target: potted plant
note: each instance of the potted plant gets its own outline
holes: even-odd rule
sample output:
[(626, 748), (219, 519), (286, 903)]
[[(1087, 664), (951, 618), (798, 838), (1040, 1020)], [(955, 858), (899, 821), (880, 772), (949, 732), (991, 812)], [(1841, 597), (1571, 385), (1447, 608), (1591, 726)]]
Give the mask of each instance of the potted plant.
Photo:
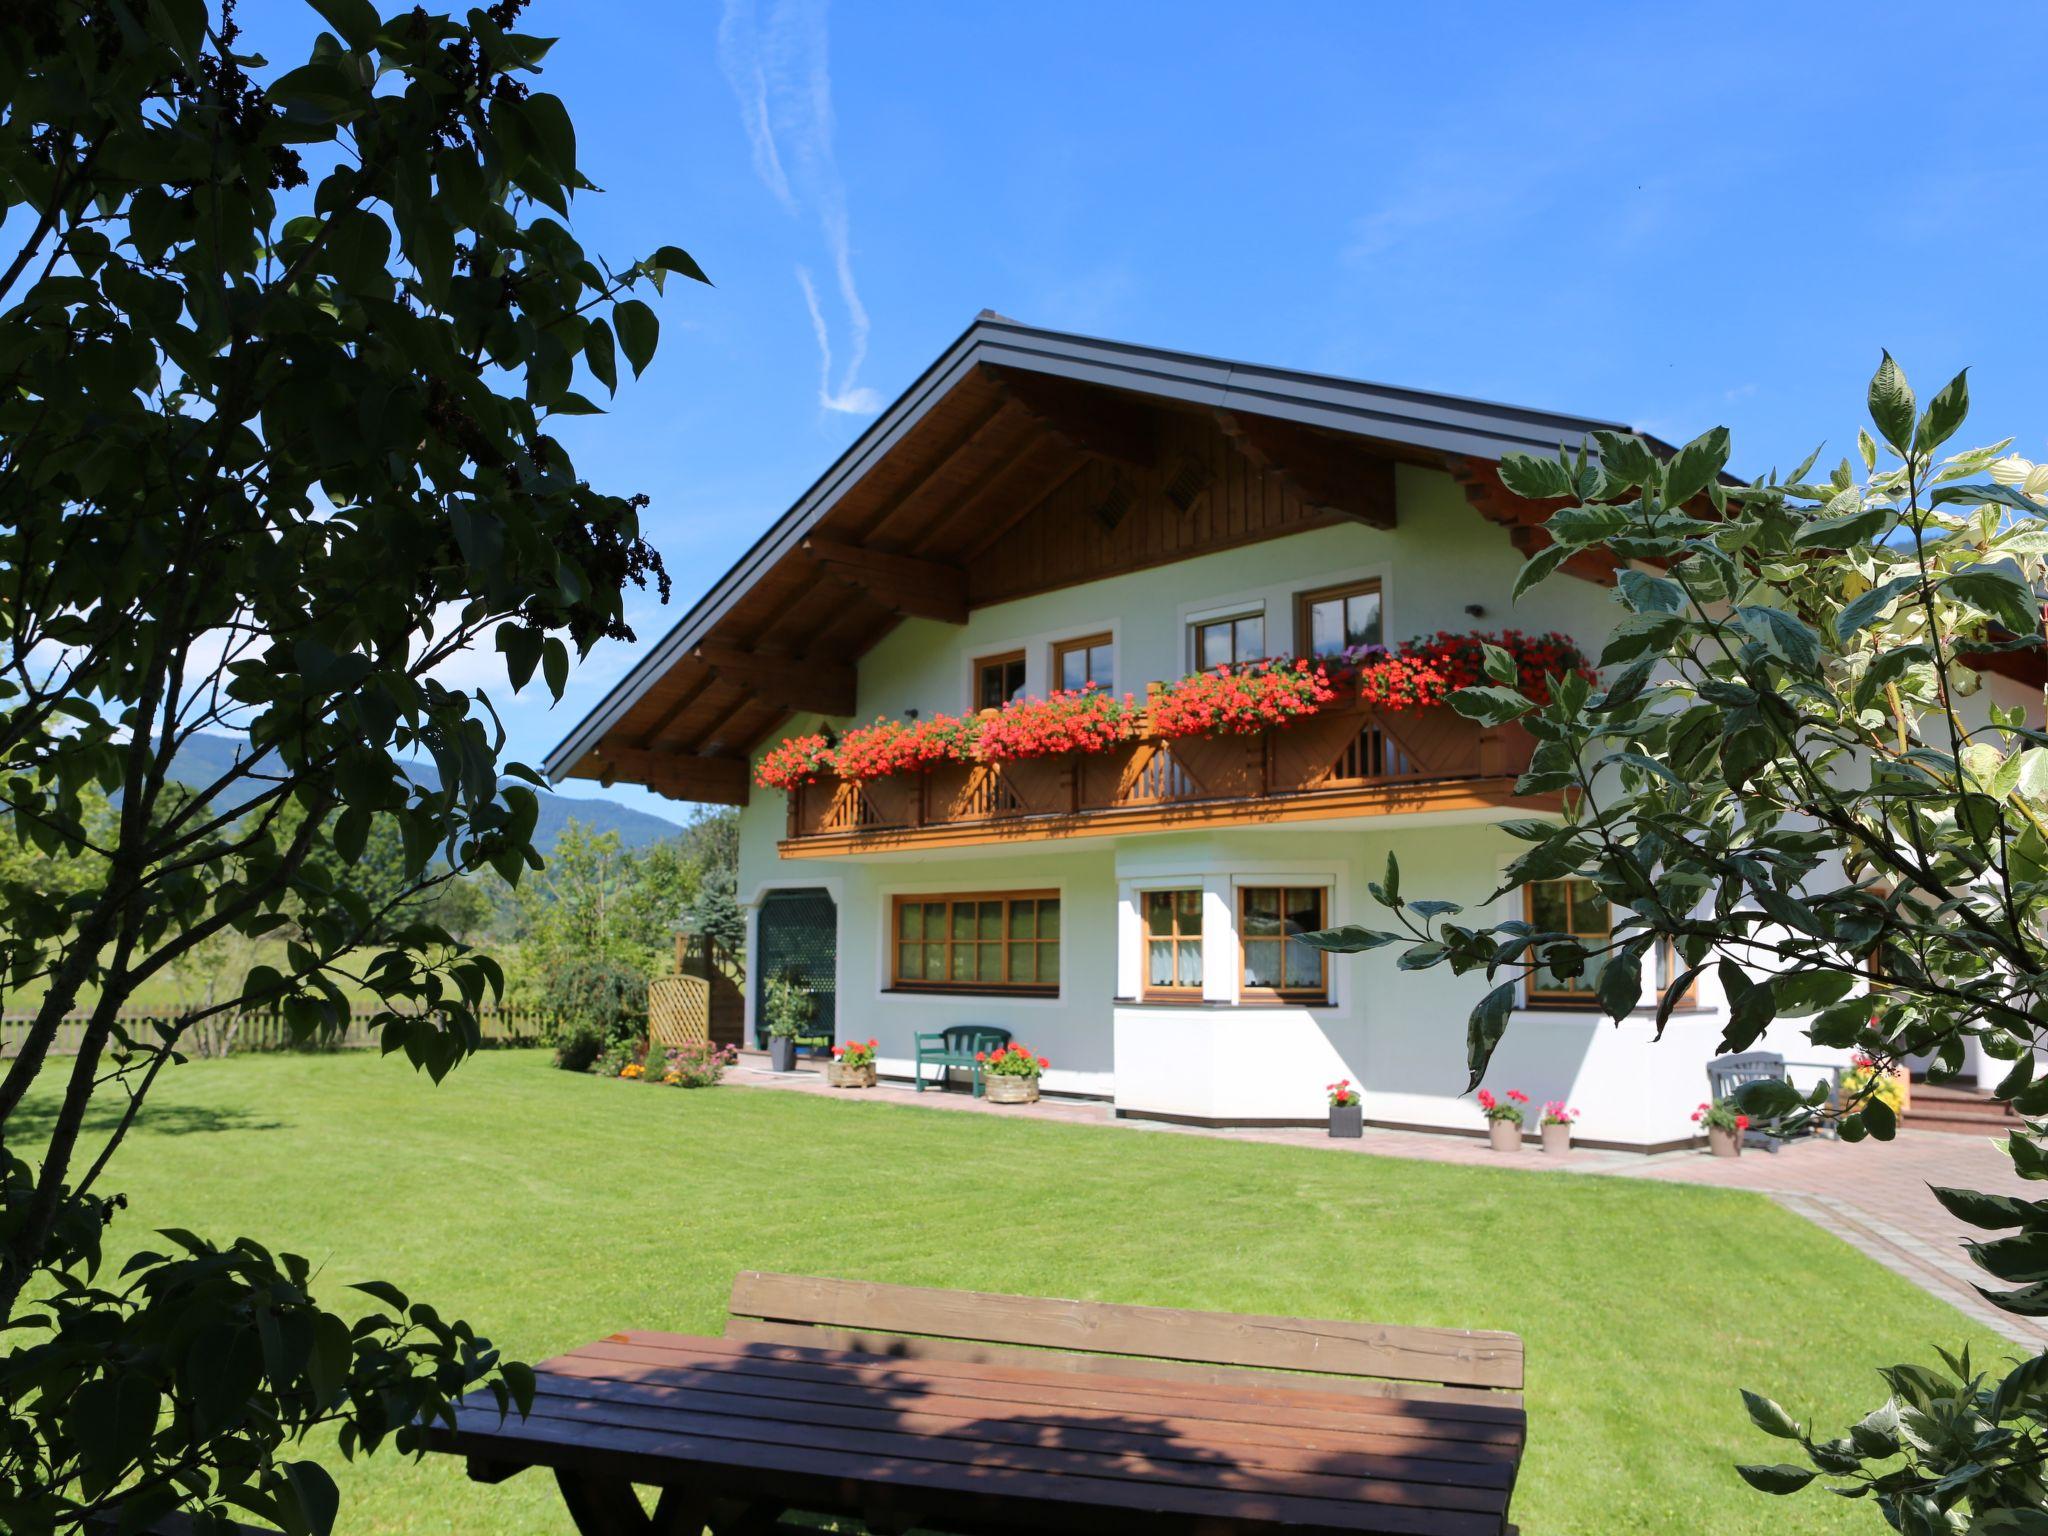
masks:
[(1742, 1133), (1749, 1128), (1749, 1117), (1739, 1111), (1732, 1099), (1722, 1099), (1709, 1103), (1702, 1103), (1691, 1117), (1694, 1123), (1706, 1128), (1711, 1155), (1719, 1157), (1734, 1157), (1740, 1154), (1742, 1147)]
[(768, 980), (765, 999), (765, 1024), (769, 1047), (771, 1070), (781, 1073), (794, 1070), (794, 1055), (798, 1038), (808, 1031), (816, 1015), (816, 1002), (802, 983), (794, 974), (786, 972)]
[(1507, 1090), (1504, 1098), (1497, 1098), (1490, 1090), (1481, 1089), (1476, 1099), (1488, 1123), (1489, 1138), (1493, 1151), (1505, 1153), (1521, 1151), (1523, 1143), (1524, 1107), (1529, 1101), (1528, 1096), (1517, 1090)]
[(1360, 1092), (1346, 1079), (1327, 1085), (1329, 1112), (1329, 1136), (1333, 1138), (1357, 1139), (1362, 1137), (1362, 1100)]
[(988, 1052), (977, 1052), (977, 1059), (983, 1074), (985, 1098), (992, 1103), (1003, 1104), (1031, 1103), (1038, 1100), (1040, 1074), (1050, 1065), (1047, 1059), (1036, 1055), (1023, 1045), (1014, 1043)]
[(827, 1067), (827, 1079), (831, 1086), (838, 1088), (872, 1088), (876, 1083), (876, 1056), (878, 1041), (872, 1038), (868, 1041), (837, 1044), (831, 1048), (831, 1060)]
[(1544, 1104), (1540, 1120), (1541, 1149), (1546, 1154), (1560, 1154), (1570, 1151), (1573, 1124), (1580, 1114), (1577, 1109), (1568, 1107), (1563, 1101), (1552, 1100)]

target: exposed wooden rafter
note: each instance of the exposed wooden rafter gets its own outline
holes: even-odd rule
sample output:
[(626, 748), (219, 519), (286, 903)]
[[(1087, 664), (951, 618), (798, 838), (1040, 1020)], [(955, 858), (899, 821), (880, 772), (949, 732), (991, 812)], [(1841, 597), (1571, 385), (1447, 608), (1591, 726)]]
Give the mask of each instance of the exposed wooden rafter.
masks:
[(967, 620), (966, 578), (961, 568), (935, 560), (876, 550), (821, 534), (812, 534), (803, 541), (803, 551), (830, 575), (863, 592), (895, 613), (963, 625)]
[(619, 746), (602, 746), (592, 754), (597, 776), (607, 785), (620, 778), (645, 786), (671, 799), (742, 806), (748, 802), (750, 784), (747, 759), (735, 757), (714, 757)]
[(1158, 457), (1158, 425), (1152, 409), (1116, 391), (1075, 383), (1050, 376), (983, 364), (981, 372), (1053, 433), (1079, 451), (1144, 471), (1155, 467)]
[(835, 716), (851, 715), (855, 710), (856, 680), (854, 668), (845, 662), (805, 656), (772, 655), (708, 641), (695, 649), (694, 656), (721, 678), (770, 703), (792, 710)]
[(1383, 530), (1395, 527), (1394, 465), (1390, 459), (1353, 447), (1305, 427), (1267, 417), (1218, 410), (1214, 415), (1222, 430), (1252, 466), (1286, 480), (1304, 503)]

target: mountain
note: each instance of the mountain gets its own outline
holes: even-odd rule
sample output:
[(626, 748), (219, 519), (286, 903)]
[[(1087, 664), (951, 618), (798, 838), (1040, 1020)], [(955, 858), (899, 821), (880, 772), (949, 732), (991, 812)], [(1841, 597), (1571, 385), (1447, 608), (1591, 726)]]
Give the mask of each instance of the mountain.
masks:
[[(676, 822), (597, 797), (581, 797), (541, 791), (535, 842), (544, 854), (551, 851), (565, 824), (572, 818), (594, 832), (616, 832), (625, 848), (639, 848), (677, 835), (683, 828)], [(247, 755), (248, 743), (224, 736), (197, 734), (186, 741), (173, 761), (171, 777), (189, 785), (205, 786), (226, 772), (238, 755)], [(411, 765), (409, 771), (424, 783), (439, 781), (431, 763)]]

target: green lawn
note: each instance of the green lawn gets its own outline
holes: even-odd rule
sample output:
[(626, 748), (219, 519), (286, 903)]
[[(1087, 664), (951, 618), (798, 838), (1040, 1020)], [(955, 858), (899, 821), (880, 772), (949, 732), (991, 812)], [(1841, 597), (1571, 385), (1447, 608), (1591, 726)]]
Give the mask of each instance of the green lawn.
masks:
[[(531, 1051), (480, 1056), (440, 1087), (367, 1053), (203, 1061), (171, 1072), (115, 1169), (135, 1202), (116, 1239), (138, 1247), (152, 1226), (183, 1225), (222, 1240), (244, 1232), (314, 1258), (335, 1301), (348, 1280), (380, 1276), (467, 1318), (530, 1360), (620, 1327), (717, 1331), (732, 1273), (744, 1267), (1212, 1309), (1516, 1330), (1528, 1343), (1531, 1439), (1515, 1512), (1531, 1536), (1871, 1530), (1872, 1512), (1817, 1493), (1783, 1502), (1747, 1492), (1729, 1463), (1784, 1458), (1747, 1425), (1735, 1388), (1756, 1385), (1832, 1425), (1879, 1399), (1874, 1366), (1965, 1340), (1995, 1358), (2001, 1344), (1953, 1311), (1761, 1197), (1617, 1179), (1459, 1168), (1119, 1129), (1037, 1124), (733, 1088), (688, 1093), (561, 1074)], [(533, 1473), (492, 1489), (468, 1483), (454, 1460), (380, 1458), (342, 1472), (345, 1532), (567, 1532), (551, 1483)]]

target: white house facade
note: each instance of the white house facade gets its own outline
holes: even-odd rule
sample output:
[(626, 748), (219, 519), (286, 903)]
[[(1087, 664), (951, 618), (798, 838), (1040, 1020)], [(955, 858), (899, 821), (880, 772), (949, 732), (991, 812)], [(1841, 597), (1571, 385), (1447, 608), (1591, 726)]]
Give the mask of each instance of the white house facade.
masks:
[[(1337, 1078), (1361, 1087), (1367, 1123), (1473, 1134), (1484, 1122), (1466, 1089), (1465, 1020), (1483, 985), (1443, 969), (1401, 972), (1386, 953), (1326, 957), (1292, 938), (1307, 928), (1377, 920), (1367, 886), (1397, 856), (1405, 895), (1459, 901), (1470, 915), (1525, 916), (1599, 933), (1609, 916), (1577, 883), (1494, 898), (1517, 844), (1498, 823), (1559, 810), (1513, 793), (1529, 742), (1433, 708), (1386, 711), (1339, 700), (1316, 719), (1246, 736), (1164, 739), (1154, 689), (1210, 667), (1278, 656), (1334, 663), (1347, 649), (1445, 633), (1557, 632), (1593, 656), (1620, 611), (1598, 563), (1510, 599), (1545, 512), (1506, 493), (1493, 469), (1508, 451), (1547, 451), (1609, 424), (1064, 336), (985, 315), (816, 483), (549, 760), (549, 773), (637, 781), (681, 798), (741, 804), (740, 894), (750, 911), (750, 1032), (765, 975), (794, 968), (822, 998), (821, 1029), (878, 1042), (883, 1075), (910, 1076), (914, 1035), (956, 1024), (997, 1025), (1047, 1059), (1046, 1091), (1106, 1099), (1120, 1115), (1237, 1125), (1315, 1123)], [(1725, 1017), (1710, 973), (1657, 1041), (1647, 1011), (1614, 1024), (1572, 980), (1529, 991), (1496, 1056), (1486, 1084), (1577, 1107), (1581, 1143), (1647, 1150), (1687, 1144)], [(960, 719), (1088, 685), (1139, 706), (1132, 739), (1100, 754), (937, 766), (862, 782), (822, 775), (784, 791), (756, 783), (764, 755), (786, 741), (884, 722)], [(1813, 1058), (1793, 1025), (1758, 1046)]]

